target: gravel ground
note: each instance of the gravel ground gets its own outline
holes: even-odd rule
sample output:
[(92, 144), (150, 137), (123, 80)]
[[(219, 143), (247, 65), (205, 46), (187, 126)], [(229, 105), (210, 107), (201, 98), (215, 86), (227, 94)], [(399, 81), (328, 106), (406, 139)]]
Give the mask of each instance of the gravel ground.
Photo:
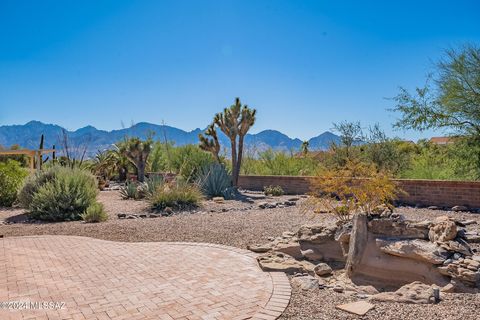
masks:
[[(99, 199), (104, 204), (110, 219), (104, 223), (90, 224), (79, 222), (47, 223), (36, 224), (23, 222), (25, 218), (21, 209), (8, 209), (0, 208), (0, 221), (15, 221), (16, 223), (0, 224), (0, 236), (12, 236), (47, 234), (77, 235), (117, 241), (186, 241), (215, 243), (244, 248), (250, 244), (267, 242), (269, 237), (281, 235), (285, 231), (296, 231), (300, 225), (305, 224), (333, 220), (330, 215), (321, 215), (311, 216), (299, 213), (298, 207), (292, 207), (258, 210), (258, 202), (288, 200), (289, 196), (272, 199), (263, 199), (258, 195), (254, 203), (235, 201), (226, 201), (221, 204), (206, 200), (195, 214), (185, 213), (170, 217), (141, 219), (117, 219), (117, 213), (142, 213), (148, 210), (148, 205), (145, 201), (121, 200), (118, 193), (114, 191), (100, 192)], [(380, 303), (375, 303), (375, 309), (369, 312), (363, 319), (480, 319), (480, 295), (458, 294), (442, 294), (442, 301), (436, 305), (415, 305)], [(293, 285), (292, 299), (289, 306), (280, 319), (356, 319), (360, 318), (335, 309), (336, 305), (357, 300), (356, 298), (328, 290), (304, 291)], [(476, 220), (480, 225), (480, 214), (456, 213), (446, 211), (400, 207), (396, 211), (403, 214), (408, 218), (418, 220), (432, 219), (441, 215), (447, 215), (466, 220)], [(480, 228), (479, 224), (468, 227), (472, 229)]]

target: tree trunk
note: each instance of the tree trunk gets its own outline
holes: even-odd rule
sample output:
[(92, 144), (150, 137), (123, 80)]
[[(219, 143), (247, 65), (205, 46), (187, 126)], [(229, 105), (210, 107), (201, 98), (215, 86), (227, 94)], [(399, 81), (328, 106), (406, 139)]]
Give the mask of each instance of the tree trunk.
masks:
[(237, 165), (235, 181), (236, 181), (235, 186), (238, 186), (238, 181), (240, 173), (241, 168), (241, 164), (243, 156), (244, 138), (244, 136), (239, 136), (238, 154), (237, 161)]
[(137, 180), (140, 182), (144, 182), (145, 176), (145, 163), (142, 161), (141, 161), (137, 163), (137, 171), (138, 175), (137, 176)]
[(118, 172), (119, 180), (123, 182), (124, 181), (127, 179), (127, 173), (128, 169), (125, 167), (121, 166), (118, 170)]
[(238, 176), (237, 171), (237, 154), (236, 137), (233, 139), (231, 139), (231, 145), (232, 165), (232, 178), (233, 186), (237, 186), (237, 179), (236, 177)]

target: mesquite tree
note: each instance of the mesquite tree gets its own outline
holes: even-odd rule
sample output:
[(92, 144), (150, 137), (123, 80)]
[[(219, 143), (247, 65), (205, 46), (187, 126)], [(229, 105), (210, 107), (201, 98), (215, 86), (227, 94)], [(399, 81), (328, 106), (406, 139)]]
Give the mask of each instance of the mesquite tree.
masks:
[(471, 44), (467, 44), (458, 50), (451, 49), (446, 51), (446, 56), (437, 63), (436, 69), (428, 78), (427, 84), (411, 93), (404, 88), (400, 88), (400, 93), (392, 99), (397, 103), (392, 110), (400, 113), (401, 116), (395, 124), (397, 128), (418, 130), (437, 129), (446, 129), (459, 140), (464, 140), (475, 161), (477, 179), (480, 178), (480, 47)]
[(145, 177), (145, 173), (148, 157), (152, 148), (152, 139), (148, 138), (144, 141), (137, 137), (133, 137), (122, 142), (119, 147), (120, 152), (137, 168), (137, 178), (139, 182), (144, 182)]
[(208, 138), (200, 134), (200, 147), (204, 150), (211, 152), (219, 162), (219, 156), (220, 146), (216, 130), (217, 126), (230, 140), (231, 146), (232, 176), (232, 182), (234, 186), (238, 186), (238, 178), (240, 171), (243, 154), (245, 136), (249, 130), (255, 123), (256, 109), (251, 109), (246, 105), (242, 105), (239, 98), (235, 98), (235, 103), (228, 108), (225, 108), (222, 113), (217, 113), (214, 118), (213, 122), (208, 128), (205, 134), (213, 138)]

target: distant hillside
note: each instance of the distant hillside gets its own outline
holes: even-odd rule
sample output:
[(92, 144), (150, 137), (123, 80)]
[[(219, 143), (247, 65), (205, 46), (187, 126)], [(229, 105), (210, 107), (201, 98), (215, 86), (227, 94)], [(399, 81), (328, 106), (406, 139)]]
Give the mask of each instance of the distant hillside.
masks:
[[(198, 144), (198, 134), (205, 130), (197, 129), (188, 132), (171, 126), (153, 124), (144, 122), (138, 123), (129, 128), (110, 131), (99, 130), (92, 126), (87, 126), (74, 131), (68, 131), (58, 125), (47, 124), (37, 121), (31, 121), (23, 125), (10, 125), (0, 126), (0, 146), (9, 147), (17, 144), (24, 148), (38, 148), (40, 137), (43, 133), (45, 137), (45, 149), (55, 145), (61, 150), (63, 131), (65, 130), (70, 145), (74, 148), (80, 148), (87, 147), (89, 157), (99, 150), (103, 150), (111, 148), (113, 144), (121, 140), (126, 136), (136, 136), (145, 138), (152, 133), (155, 140), (173, 142), (177, 145)], [(298, 151), (302, 143), (301, 139), (293, 139), (278, 131), (272, 130), (266, 130), (255, 134), (248, 134), (245, 139), (247, 150), (261, 151), (271, 148), (277, 151)], [(331, 132), (325, 132), (309, 140), (311, 150), (326, 150), (332, 142), (339, 142), (340, 138)], [(222, 146), (229, 147), (229, 141), (225, 135), (219, 134)]]

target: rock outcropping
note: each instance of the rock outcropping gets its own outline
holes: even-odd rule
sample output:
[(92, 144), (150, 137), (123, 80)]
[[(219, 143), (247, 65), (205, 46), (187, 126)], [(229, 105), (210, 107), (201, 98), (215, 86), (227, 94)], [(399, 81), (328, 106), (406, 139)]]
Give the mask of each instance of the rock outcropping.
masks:
[(357, 286), (373, 286), (380, 290), (394, 290), (411, 283), (420, 282), (428, 286), (435, 285), (442, 288), (442, 292), (478, 292), (480, 288), (480, 256), (473, 253), (468, 243), (467, 232), (461, 227), (463, 223), (447, 217), (440, 217), (432, 221), (415, 222), (406, 220), (403, 216), (394, 213), (377, 215), (356, 214), (351, 222), (341, 225), (312, 225), (302, 226), (296, 233), (286, 232), (280, 237), (274, 238), (270, 243), (258, 246), (251, 246), (250, 250), (257, 252), (267, 252), (267, 256), (258, 258), (261, 267), (270, 271), (274, 270), (307, 273), (318, 276), (329, 275), (331, 272), (327, 266), (318, 263), (325, 262), (345, 266), (345, 275)]

